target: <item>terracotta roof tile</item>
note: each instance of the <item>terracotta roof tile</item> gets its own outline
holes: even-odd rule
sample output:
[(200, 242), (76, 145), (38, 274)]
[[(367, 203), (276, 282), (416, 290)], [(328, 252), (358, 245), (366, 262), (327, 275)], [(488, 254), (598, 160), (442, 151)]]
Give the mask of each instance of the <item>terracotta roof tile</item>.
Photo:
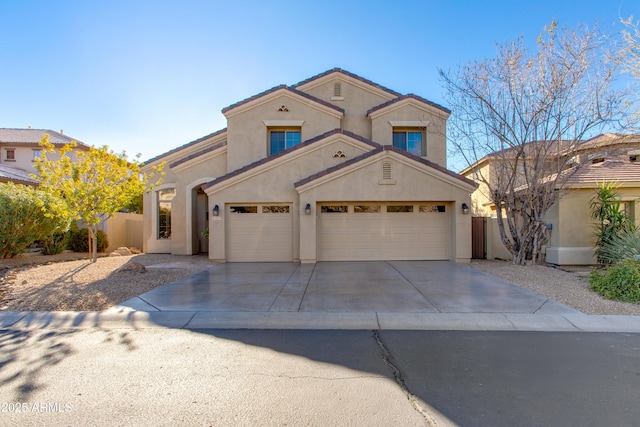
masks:
[(56, 131), (45, 129), (33, 129), (11, 128), (0, 128), (0, 143), (7, 144), (29, 144), (38, 145), (44, 134), (48, 134), (50, 143), (58, 146), (70, 143), (75, 140), (79, 148), (89, 149), (88, 145), (79, 140), (75, 139)]
[(2, 165), (0, 165), (0, 182), (13, 182), (19, 184), (37, 185), (40, 182), (32, 178), (31, 179), (29, 172), (25, 171), (21, 169), (13, 168)]
[(621, 182), (640, 182), (640, 163), (627, 161), (611, 160), (607, 160), (597, 163), (585, 165), (581, 167), (569, 178), (567, 182), (572, 184), (587, 183), (609, 182), (614, 181)]

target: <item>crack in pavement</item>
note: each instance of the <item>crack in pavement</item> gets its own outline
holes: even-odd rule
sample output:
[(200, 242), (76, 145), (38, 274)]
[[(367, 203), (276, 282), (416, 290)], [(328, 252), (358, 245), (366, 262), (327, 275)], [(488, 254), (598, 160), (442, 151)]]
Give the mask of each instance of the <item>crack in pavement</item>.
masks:
[(420, 403), (418, 398), (410, 391), (400, 370), (393, 360), (391, 353), (384, 343), (378, 331), (374, 329), (373, 333), (373, 337), (382, 354), (384, 363), (390, 367), (395, 381), (399, 386), (412, 406), (424, 419), (427, 424), (432, 427), (436, 427), (437, 423), (433, 417), (424, 409)]

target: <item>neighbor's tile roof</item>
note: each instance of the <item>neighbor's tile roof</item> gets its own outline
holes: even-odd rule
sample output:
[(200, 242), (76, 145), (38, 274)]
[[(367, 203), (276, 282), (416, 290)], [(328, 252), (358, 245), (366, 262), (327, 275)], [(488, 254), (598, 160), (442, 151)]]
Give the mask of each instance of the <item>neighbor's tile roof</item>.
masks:
[(262, 165), (275, 160), (287, 154), (300, 149), (335, 134), (342, 134), (370, 145), (374, 148), (380, 148), (380, 145), (357, 134), (338, 128), (312, 138), (269, 157), (264, 158), (236, 170), (223, 175), (202, 186), (203, 190), (226, 180)]
[(407, 99), (414, 99), (418, 101), (434, 107), (439, 109), (447, 113), (447, 114), (451, 114), (451, 110), (450, 110), (445, 107), (414, 94), (409, 94), (405, 95), (401, 95), (396, 98), (374, 107), (367, 111), (367, 116), (374, 112), (401, 101)]
[(581, 167), (568, 178), (568, 183), (578, 184), (581, 183), (595, 183), (607, 181), (628, 182), (640, 182), (640, 163), (617, 160), (606, 160), (602, 162), (585, 165)]
[(330, 103), (289, 86), (283, 85), (279, 85), (255, 95), (240, 101), (222, 109), (223, 114), (240, 106), (260, 98), (277, 91), (283, 89), (313, 101), (317, 103), (333, 109), (340, 112), (344, 114), (344, 109)]
[(13, 168), (2, 165), (0, 165), (0, 182), (12, 182), (22, 184), (30, 184), (32, 185), (40, 183), (38, 181), (30, 177), (30, 173), (21, 169)]
[(46, 129), (29, 129), (7, 128), (0, 128), (0, 143), (11, 144), (29, 144), (38, 145), (44, 134), (49, 134), (49, 142), (55, 145), (62, 145), (67, 144), (73, 141), (77, 141), (78, 147), (87, 149), (90, 147), (81, 141), (55, 131)]

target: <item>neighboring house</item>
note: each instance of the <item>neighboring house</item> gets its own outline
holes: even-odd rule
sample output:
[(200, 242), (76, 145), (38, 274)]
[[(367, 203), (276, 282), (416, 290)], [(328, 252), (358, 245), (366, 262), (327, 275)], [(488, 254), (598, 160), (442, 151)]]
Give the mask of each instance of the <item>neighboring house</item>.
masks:
[[(53, 144), (57, 149), (76, 140), (77, 146), (74, 151), (82, 150), (85, 151), (89, 150), (89, 146), (75, 139), (69, 137), (60, 132), (43, 129), (26, 129), (0, 128), (0, 182), (6, 182), (10, 181), (16, 183), (30, 185), (37, 185), (37, 181), (30, 177), (32, 173), (37, 174), (35, 167), (35, 159), (41, 155), (42, 149), (39, 144), (45, 134), (49, 134), (49, 142)], [(55, 155), (50, 158), (56, 159)]]
[(143, 250), (149, 253), (193, 254), (206, 251), (211, 259), (219, 261), (293, 261), (310, 262), (334, 260), (450, 260), (467, 263), (470, 258), (471, 216), (462, 212), (476, 186), (472, 181), (446, 169), (446, 121), (450, 113), (446, 108), (415, 95), (403, 95), (344, 70), (333, 69), (291, 86), (278, 86), (222, 109), (228, 127), (146, 161), (143, 171), (163, 162), (168, 163), (163, 182), (144, 198)]
[[(545, 221), (549, 226), (548, 239), (545, 249), (545, 261), (557, 265), (587, 265), (596, 263), (594, 252), (594, 221), (591, 217), (590, 202), (603, 182), (616, 182), (619, 186), (617, 191), (625, 209), (636, 224), (640, 224), (640, 213), (636, 207), (640, 194), (640, 135), (603, 134), (582, 142), (571, 152), (572, 158), (569, 164), (581, 165), (573, 174), (571, 170), (565, 171), (570, 174), (565, 187), (565, 192), (560, 199), (547, 214)], [(495, 207), (490, 201), (485, 183), (480, 185), (473, 195), (473, 216), (496, 217)], [(487, 156), (460, 172), (469, 179), (477, 179), (477, 175), (490, 176), (499, 156)], [(507, 253), (497, 233), (497, 224), (493, 223), (487, 230), (488, 247), (494, 246), (493, 255), (504, 259)], [(559, 150), (559, 155), (567, 155), (566, 151)]]
[[(45, 134), (49, 134), (49, 141), (57, 150), (73, 141), (77, 143), (71, 154), (71, 158), (75, 159), (75, 153), (79, 151), (87, 151), (91, 148), (86, 144), (61, 132), (44, 129), (24, 129), (0, 128), (0, 182), (12, 182), (18, 184), (37, 186), (39, 181), (31, 177), (30, 174), (37, 174), (35, 167), (35, 159), (41, 155), (42, 148), (39, 144)], [(107, 235), (109, 242), (109, 251), (123, 246), (142, 248), (141, 215), (118, 213), (106, 221), (101, 228)], [(59, 154), (47, 156), (52, 160), (58, 160)]]

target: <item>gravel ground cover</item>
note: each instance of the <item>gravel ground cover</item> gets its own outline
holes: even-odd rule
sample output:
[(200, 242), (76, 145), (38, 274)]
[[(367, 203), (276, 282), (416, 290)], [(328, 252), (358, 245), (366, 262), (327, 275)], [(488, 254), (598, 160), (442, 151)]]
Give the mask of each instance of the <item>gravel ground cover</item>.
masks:
[[(79, 311), (94, 311), (107, 309), (121, 302), (157, 287), (194, 274), (215, 264), (205, 256), (175, 256), (163, 254), (146, 254), (112, 257), (100, 257), (96, 263), (89, 263), (87, 254), (64, 253), (52, 256), (28, 255), (9, 260), (0, 260), (0, 310), (23, 311), (70, 310)], [(514, 266), (510, 262), (494, 260), (472, 260), (472, 267), (558, 301), (568, 306), (587, 314), (640, 315), (640, 305), (607, 300), (588, 289), (588, 274), (591, 267), (556, 268), (542, 265), (530, 266)], [(146, 272), (117, 270), (133, 261), (146, 266)]]
[[(0, 260), (0, 301), (0, 310), (19, 311), (48, 311), (59, 310), (82, 311), (95, 311), (107, 309), (137, 295), (182, 278), (187, 277), (205, 269), (214, 264), (205, 256), (174, 256), (162, 254), (145, 254), (98, 258), (96, 263), (89, 263), (87, 254), (65, 253), (52, 256), (33, 255), (25, 256), (10, 260)], [(146, 266), (146, 271), (118, 271), (118, 269), (133, 261)]]

